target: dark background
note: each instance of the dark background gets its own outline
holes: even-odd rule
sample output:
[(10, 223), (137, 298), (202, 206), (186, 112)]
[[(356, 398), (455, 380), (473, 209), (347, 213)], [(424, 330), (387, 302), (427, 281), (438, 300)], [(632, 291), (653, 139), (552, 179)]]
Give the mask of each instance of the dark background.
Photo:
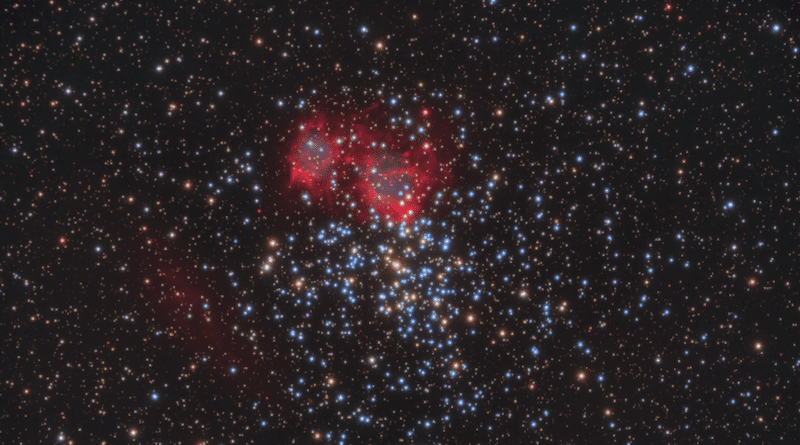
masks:
[[(2, 201), (2, 415), (2, 443), (422, 443), (441, 444), (604, 443), (790, 443), (798, 434), (798, 146), (798, 9), (789, 2), (578, 3), (450, 2), (301, 2), (293, 5), (237, 2), (53, 2), (4, 5), (2, 32)], [(340, 211), (300, 200), (301, 190), (289, 187), (286, 160), (294, 127), (314, 110), (365, 109), (377, 103), (386, 116), (418, 116), (423, 107), (434, 111), (436, 135), (458, 146), (450, 158), (455, 179), (439, 202), (427, 202), (432, 248), (420, 250), (417, 235), (402, 239), (394, 229), (355, 222)], [(380, 246), (393, 246), (416, 278), (403, 285), (419, 291), (451, 289), (437, 313), (451, 319), (447, 329), (426, 328), (410, 315), (384, 316), (375, 297), (394, 279)], [(352, 302), (327, 280), (326, 264), (343, 265), (356, 245), (368, 264), (339, 277), (354, 277)], [(332, 223), (351, 232), (327, 245), (315, 236)], [(436, 268), (448, 281), (418, 276), (423, 265)], [(415, 303), (420, 319), (431, 315), (431, 299)], [(305, 290), (292, 290), (301, 264)], [(274, 272), (261, 273), (269, 255), (276, 259)], [(469, 365), (450, 378), (452, 360)]]

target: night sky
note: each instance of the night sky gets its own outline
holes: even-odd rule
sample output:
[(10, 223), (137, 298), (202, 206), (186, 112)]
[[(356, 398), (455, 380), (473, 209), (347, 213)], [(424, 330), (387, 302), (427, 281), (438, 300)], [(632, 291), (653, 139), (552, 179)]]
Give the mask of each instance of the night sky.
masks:
[(800, 408), (800, 227), (799, 4), (791, 2), (515, 2), (511, 1), (383, 2), (93, 2), (54, 0), (3, 6), (0, 141), (2, 344), (0, 442), (7, 444), (756, 444), (797, 443)]

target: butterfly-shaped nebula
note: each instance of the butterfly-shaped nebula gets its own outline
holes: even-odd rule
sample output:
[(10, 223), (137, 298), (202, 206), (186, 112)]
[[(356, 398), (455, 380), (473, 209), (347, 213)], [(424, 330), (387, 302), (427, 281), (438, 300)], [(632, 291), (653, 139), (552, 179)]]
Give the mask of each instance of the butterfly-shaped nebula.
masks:
[(417, 113), (420, 125), (435, 129), (422, 135), (417, 132), (410, 134), (395, 123), (398, 119), (392, 119), (375, 106), (365, 110), (346, 113), (326, 113), (318, 109), (298, 125), (296, 135), (292, 140), (288, 158), (291, 170), (290, 187), (304, 189), (303, 197), (307, 204), (321, 205), (331, 214), (341, 215), (343, 209), (352, 218), (359, 221), (386, 220), (393, 222), (412, 222), (422, 213), (428, 200), (437, 193), (450, 185), (452, 174), (450, 167), (453, 155), (452, 138), (442, 137), (441, 123), (435, 123), (430, 111), (425, 109)]

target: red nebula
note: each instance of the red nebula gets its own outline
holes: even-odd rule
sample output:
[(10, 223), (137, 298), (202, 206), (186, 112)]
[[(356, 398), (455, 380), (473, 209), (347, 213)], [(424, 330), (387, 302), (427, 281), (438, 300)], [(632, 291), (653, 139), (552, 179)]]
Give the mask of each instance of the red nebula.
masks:
[(300, 125), (298, 134), (288, 158), (291, 168), (291, 184), (307, 187), (315, 195), (325, 189), (319, 185), (330, 180), (335, 168), (340, 161), (342, 152), (341, 147), (342, 143), (340, 139), (333, 137), (330, 126), (324, 116), (312, 116), (312, 118)]
[(451, 185), (452, 175), (451, 163), (455, 156), (455, 143), (450, 132), (444, 130), (451, 124), (436, 114), (431, 107), (420, 107), (413, 115), (405, 113), (392, 117), (378, 103), (363, 110), (345, 110), (327, 111), (324, 106), (317, 106), (297, 123), (291, 131), (296, 133), (290, 140), (290, 145), (286, 159), (290, 168), (289, 188), (306, 190), (305, 199), (320, 205), (333, 215), (344, 213), (360, 222), (378, 219), (399, 223), (412, 222), (422, 214), (433, 197)]

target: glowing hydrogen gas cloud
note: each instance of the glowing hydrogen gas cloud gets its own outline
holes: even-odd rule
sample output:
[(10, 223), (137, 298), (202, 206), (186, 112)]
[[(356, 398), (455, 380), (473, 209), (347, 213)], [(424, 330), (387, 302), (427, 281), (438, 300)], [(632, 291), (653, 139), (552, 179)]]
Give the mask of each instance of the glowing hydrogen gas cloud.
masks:
[(340, 214), (344, 208), (348, 216), (358, 221), (385, 220), (396, 222), (412, 222), (422, 214), (434, 195), (450, 185), (453, 177), (450, 165), (455, 152), (453, 140), (441, 129), (442, 125), (428, 108), (415, 111), (415, 118), (390, 116), (376, 104), (363, 110), (328, 111), (322, 104), (315, 108), (290, 131), (295, 133), (291, 140), (287, 158), (290, 169), (289, 187), (304, 190), (303, 198), (309, 205), (315, 202), (332, 214)]

